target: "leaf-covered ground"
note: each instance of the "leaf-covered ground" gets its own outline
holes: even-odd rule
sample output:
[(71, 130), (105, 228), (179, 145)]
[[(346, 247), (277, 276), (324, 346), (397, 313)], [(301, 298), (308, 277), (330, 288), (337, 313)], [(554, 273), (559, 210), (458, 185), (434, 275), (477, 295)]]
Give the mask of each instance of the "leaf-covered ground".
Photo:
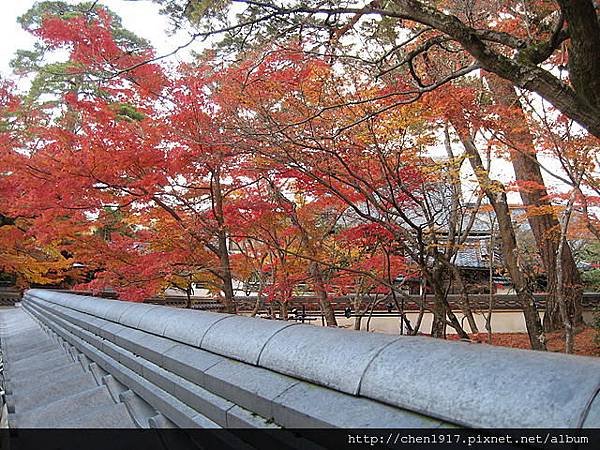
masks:
[[(591, 326), (586, 328), (578, 329), (575, 336), (575, 354), (600, 357), (600, 346), (594, 340), (596, 332)], [(502, 346), (516, 348), (530, 349), (529, 340), (526, 333), (493, 333), (492, 345)], [(550, 351), (560, 352), (564, 351), (564, 332), (547, 333), (547, 344)], [(472, 335), (473, 342), (478, 342), (487, 343), (487, 334), (481, 333), (478, 335)]]

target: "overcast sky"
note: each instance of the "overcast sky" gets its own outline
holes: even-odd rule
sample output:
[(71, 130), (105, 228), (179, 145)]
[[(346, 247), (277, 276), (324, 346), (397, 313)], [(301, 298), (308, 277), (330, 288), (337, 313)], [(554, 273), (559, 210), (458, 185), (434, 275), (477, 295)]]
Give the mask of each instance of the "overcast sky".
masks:
[[(119, 15), (122, 19), (124, 27), (132, 31), (141, 37), (148, 39), (156, 49), (159, 55), (168, 53), (187, 41), (187, 36), (184, 31), (172, 36), (168, 35), (169, 23), (168, 18), (159, 14), (159, 5), (147, 0), (130, 1), (122, 0), (100, 0), (99, 4), (106, 6)], [(17, 18), (28, 10), (36, 2), (33, 0), (0, 0), (0, 35), (2, 44), (0, 48), (0, 72), (3, 77), (9, 76), (11, 72), (9, 63), (17, 49), (31, 47), (34, 40), (26, 31), (22, 30), (17, 22)], [(186, 57), (189, 53), (185, 51), (170, 59), (176, 61)], [(67, 0), (68, 3), (76, 4), (81, 2)]]

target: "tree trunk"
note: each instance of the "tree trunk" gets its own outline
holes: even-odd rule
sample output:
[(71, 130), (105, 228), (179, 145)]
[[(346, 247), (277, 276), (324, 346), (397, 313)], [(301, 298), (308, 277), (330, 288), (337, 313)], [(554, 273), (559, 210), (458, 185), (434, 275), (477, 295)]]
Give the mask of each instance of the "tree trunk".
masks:
[(467, 289), (462, 276), (459, 269), (455, 265), (450, 263), (450, 269), (452, 272), (454, 279), (458, 286), (459, 290), (459, 301), (461, 309), (464, 315), (467, 319), (471, 332), (472, 333), (478, 334), (479, 332), (478, 328), (475, 321), (470, 304)]
[(219, 271), (219, 276), (222, 281), (222, 289), (224, 296), (223, 303), (225, 308), (225, 312), (236, 314), (235, 298), (233, 286), (233, 280), (229, 256), (229, 251), (227, 243), (227, 234), (225, 226), (223, 207), (223, 195), (220, 183), (220, 173), (217, 169), (211, 176), (211, 191), (213, 204), (212, 206), (214, 214), (218, 227), (217, 233), (218, 245), (218, 256), (220, 264)]
[(219, 271), (222, 282), (222, 288), (224, 295), (223, 303), (225, 308), (225, 312), (234, 314), (236, 313), (235, 296), (233, 286), (233, 278), (232, 276), (226, 237), (225, 233), (219, 234), (219, 251), (220, 269)]
[(436, 265), (432, 271), (430, 283), (433, 291), (434, 299), (434, 303), (432, 311), (433, 314), (431, 330), (431, 336), (435, 338), (444, 338), (446, 333), (446, 310), (444, 302), (445, 293), (440, 279), (442, 275), (442, 270)]
[(447, 315), (451, 325), (456, 330), (458, 335), (462, 339), (470, 340), (470, 337), (462, 327), (460, 323), (455, 315), (451, 309), (445, 297), (444, 302), (446, 310)]
[(309, 265), (308, 269), (314, 285), (314, 290), (317, 295), (323, 317), (327, 326), (335, 327), (337, 324), (334, 311), (329, 300), (324, 281), (323, 274), (317, 259), (318, 253), (313, 246), (313, 242), (295, 212), (295, 204), (288, 199), (271, 183), (274, 194), (278, 197), (279, 201), (290, 206), (293, 212), (290, 217), (291, 221), (297, 228), (301, 234), (302, 238), (302, 245), (306, 250), (308, 254), (312, 259)]
[(424, 315), (425, 311), (425, 306), (427, 298), (426, 287), (426, 280), (421, 276), (420, 286), (419, 310), (416, 322), (412, 335), (417, 335), (420, 329)]
[(600, 27), (593, 0), (557, 0), (566, 21), (570, 39), (568, 53), (568, 59), (569, 77), (572, 85), (580, 98), (597, 108), (600, 104)]
[(546, 350), (545, 337), (541, 321), (535, 305), (534, 298), (525, 276), (519, 264), (517, 243), (504, 187), (499, 181), (491, 180), (488, 176), (474, 142), (464, 129), (455, 126), (458, 135), (465, 148), (471, 165), (481, 188), (485, 193), (496, 214), (501, 241), (504, 264), (509, 273), (519, 301), (522, 307), (532, 349), (539, 350)]
[[(434, 292), (434, 299), (433, 316), (431, 334), (435, 338), (446, 338), (446, 326), (449, 321), (452, 327), (462, 339), (469, 339), (469, 335), (465, 332), (460, 323), (451, 309), (447, 301), (447, 293), (443, 286), (444, 275), (446, 272), (443, 264), (437, 261), (434, 265), (430, 282)], [(449, 317), (447, 322), (446, 317)]]
[[(567, 301), (565, 286), (563, 282), (564, 270), (562, 259), (557, 256), (557, 279), (558, 283), (557, 298), (557, 302), (559, 306), (560, 315), (563, 323), (565, 334), (565, 353), (573, 353), (573, 322), (567, 307)], [(562, 254), (563, 247), (567, 245), (567, 234), (570, 220), (577, 193), (576, 189), (573, 189), (560, 224), (560, 238), (558, 250), (558, 254)]]
[(250, 317), (256, 317), (256, 316), (260, 310), (264, 302), (261, 294), (258, 294), (257, 297), (255, 304), (251, 312)]
[(192, 288), (191, 285), (188, 285), (186, 289), (186, 308), (191, 310), (192, 306), (191, 292)]
[(463, 313), (467, 319), (472, 333), (477, 333), (479, 332), (470, 306), (467, 289), (464, 282), (462, 274), (456, 265), (450, 262), (456, 251), (456, 235), (463, 233), (462, 226), (459, 229), (459, 210), (461, 209), (462, 197), (462, 189), (460, 175), (462, 162), (454, 168), (456, 159), (451, 145), (448, 124), (446, 124), (444, 131), (444, 142), (447, 155), (451, 164), (450, 169), (446, 175), (451, 192), (451, 204), (448, 227), (449, 231), (448, 241), (446, 245), (447, 266), (452, 273), (453, 278), (459, 289), (460, 306)]
[(361, 329), (362, 317), (363, 317), (361, 313), (360, 312), (355, 316), (353, 328), (355, 330), (359, 330)]
[(280, 304), (280, 318), (283, 320), (287, 321), (289, 318), (288, 309), (288, 305), (287, 301), (281, 301)]
[[(491, 74), (486, 77), (497, 103), (513, 109), (511, 114), (516, 125), (505, 130), (512, 147), (511, 158), (517, 182), (532, 182), (519, 191), (523, 203), (527, 208), (546, 207), (551, 206), (538, 161), (532, 135), (526, 126), (527, 120), (512, 84)], [(528, 213), (528, 219), (548, 280), (546, 307), (544, 318), (544, 331), (551, 331), (561, 328), (563, 321), (560, 315), (558, 302), (557, 269), (556, 264), (559, 245), (559, 221), (553, 213), (539, 214), (534, 210)], [(561, 290), (566, 293), (567, 310), (574, 324), (581, 324), (583, 320), (581, 304), (583, 292), (581, 278), (569, 245), (563, 245), (561, 264), (563, 269)]]
[(493, 341), (492, 330), (492, 316), (494, 305), (494, 285), (493, 281), (494, 267), (494, 222), (490, 217), (490, 223), (492, 224), (489, 242), (490, 265), (488, 274), (489, 276), (488, 282), (489, 294), (488, 311), (487, 316), (484, 312), (485, 326), (487, 333), (487, 342), (491, 345)]
[(334, 327), (338, 325), (335, 316), (334, 310), (329, 300), (327, 292), (324, 285), (323, 276), (319, 264), (314, 261), (310, 263), (309, 270), (314, 282), (314, 286), (319, 302), (321, 310), (325, 319), (326, 325)]

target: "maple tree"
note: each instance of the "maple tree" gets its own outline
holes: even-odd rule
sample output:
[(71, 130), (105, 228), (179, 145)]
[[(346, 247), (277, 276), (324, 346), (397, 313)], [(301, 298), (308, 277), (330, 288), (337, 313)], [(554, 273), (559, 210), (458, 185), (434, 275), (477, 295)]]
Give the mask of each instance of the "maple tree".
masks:
[[(58, 284), (68, 277), (76, 281), (81, 275), (74, 267), (62, 236), (43, 232), (35, 226), (41, 219), (28, 208), (22, 206), (27, 194), (26, 190), (16, 182), (20, 176), (19, 169), (26, 159), (24, 153), (28, 149), (23, 143), (30, 134), (34, 134), (41, 114), (31, 110), (22, 103), (11, 83), (3, 81), (0, 84), (0, 166), (3, 170), (0, 174), (0, 190), (3, 194), (0, 198), (0, 270), (15, 276), (17, 285), (23, 287), (33, 284)], [(65, 221), (58, 220), (57, 227)], [(63, 230), (67, 236), (69, 229)]]
[[(297, 43), (258, 26), (260, 46), (240, 52), (240, 35), (232, 35), (194, 62), (167, 69), (156, 62), (150, 45), (124, 30), (116, 16), (93, 3), (74, 5), (45, 1), (21, 21), (40, 40), (33, 51), (18, 53), (15, 69), (35, 76), (31, 89), (21, 96), (5, 83), (1, 91), (1, 149), (0, 260), (3, 270), (21, 274), (25, 283), (68, 281), (93, 290), (115, 288), (125, 298), (139, 301), (175, 286), (187, 294), (189, 307), (194, 286), (199, 283), (220, 299), (228, 312), (235, 312), (241, 283), (258, 291), (252, 314), (276, 303), (287, 320), (289, 301), (297, 294), (314, 294), (328, 326), (337, 325), (332, 297), (347, 297), (357, 315), (356, 328), (378, 302), (388, 302), (399, 311), (402, 330), (417, 334), (426, 308), (433, 316), (431, 335), (444, 338), (448, 326), (468, 340), (469, 334), (447, 299), (451, 289), (458, 291), (458, 306), (472, 333), (479, 333), (469, 299), (470, 285), (458, 260), (462, 251), (478, 244), (469, 239), (486, 202), (495, 213), (503, 262), (524, 312), (532, 348), (545, 349), (545, 337), (508, 202), (510, 190), (520, 193), (555, 303), (549, 303), (545, 321), (566, 327), (568, 352), (572, 331), (580, 321), (580, 278), (568, 240), (579, 222), (598, 238), (597, 137), (587, 114), (595, 105), (581, 106), (582, 79), (587, 77), (571, 22), (577, 13), (561, 3), (562, 18), (553, 2), (536, 2), (526, 15), (514, 4), (461, 9), (463, 2), (442, 2), (453, 17), (423, 2), (394, 2), (336, 9), (308, 4), (299, 8), (253, 3), (241, 16), (271, 11), (271, 27), (284, 17), (296, 32), (296, 18), (307, 18), (305, 33)], [(419, 280), (433, 296), (431, 307), (421, 298), (418, 323), (411, 323), (405, 315), (406, 284)], [(375, 44), (374, 57), (344, 42), (346, 37), (368, 32)], [(493, 176), (493, 164), (505, 158), (515, 169), (516, 183), (505, 183)], [(571, 87), (539, 67), (541, 63), (569, 66)], [(553, 171), (570, 190), (566, 195), (547, 188), (541, 173)], [(515, 84), (546, 96), (558, 109), (514, 89)], [(59, 50), (68, 56), (59, 63), (50, 63), (46, 52)], [(236, 62), (223, 60), (225, 48), (236, 49)], [(560, 172), (544, 166), (545, 157), (560, 163)], [(468, 162), (471, 167), (471, 193), (464, 188)], [(526, 74), (507, 73), (514, 65), (528, 70)], [(464, 37), (464, 32), (485, 47), (486, 53)], [(488, 69), (479, 76), (464, 77), (480, 67)], [(444, 150), (444, 158), (430, 156), (435, 148)], [(565, 89), (561, 95), (550, 89), (558, 83)], [(177, 14), (177, 2), (164, 2)], [(588, 128), (588, 132), (574, 125), (573, 118)], [(493, 26), (485, 16), (500, 18)], [(410, 40), (397, 42), (406, 31)]]
[[(378, 224), (387, 229), (412, 261), (420, 266), (436, 291), (437, 310), (436, 335), (441, 336), (447, 322), (461, 333), (465, 333), (448, 306), (442, 284), (447, 273), (456, 273), (450, 260), (455, 249), (453, 244), (447, 245), (444, 252), (436, 250), (442, 247), (436, 227), (446, 219), (442, 202), (445, 193), (439, 192), (441, 180), (436, 181), (436, 168), (432, 161), (420, 155), (431, 139), (419, 123), (419, 110), (410, 105), (404, 110), (396, 109), (388, 115), (381, 114), (354, 124), (354, 118), (363, 116), (367, 108), (377, 108), (396, 101), (388, 93), (393, 87), (382, 88), (356, 80), (341, 80), (319, 59), (305, 58), (301, 52), (283, 52), (265, 55), (249, 74), (247, 70), (233, 72), (236, 78), (228, 80), (230, 91), (237, 84), (244, 101), (242, 107), (253, 112), (237, 120), (237, 132), (255, 140), (254, 149), (263, 156), (298, 172), (319, 191), (344, 204), (348, 211), (348, 220)], [(381, 102), (376, 106), (372, 100), (365, 108), (360, 97), (351, 99), (343, 95), (335, 86), (357, 82), (348, 89), (366, 96), (381, 96)], [(338, 108), (329, 105), (346, 105)]]
[[(300, 41), (310, 52), (322, 54), (327, 57), (356, 62), (379, 75), (397, 73), (396, 69), (408, 67), (411, 92), (428, 92), (448, 82), (480, 69), (496, 74), (519, 88), (537, 93), (584, 127), (593, 135), (600, 138), (599, 106), (600, 76), (600, 30), (597, 5), (591, 0), (538, 0), (525, 3), (519, 1), (477, 2), (459, 0), (427, 1), (412, 0), (372, 1), (357, 1), (344, 4), (316, 1), (291, 2), (235, 0), (216, 2), (172, 0), (156, 0), (164, 6), (163, 11), (176, 18), (177, 23), (187, 20), (198, 27), (197, 38), (222, 34), (221, 46), (230, 52), (245, 51), (248, 47), (270, 45), (274, 42), (283, 46)], [(444, 52), (445, 60), (456, 62), (447, 71), (433, 74), (421, 66), (433, 61), (427, 53), (431, 50)], [(568, 82), (545, 68), (544, 64), (567, 67), (569, 75)], [(375, 45), (356, 45), (372, 41)]]
[(323, 262), (331, 263), (332, 259), (327, 247), (328, 236), (336, 225), (340, 207), (320, 200), (308, 201), (304, 192), (299, 190), (298, 181), (291, 173), (278, 174), (272, 169), (265, 171), (257, 181), (239, 197), (237, 205), (231, 205), (234, 210), (231, 221), (236, 224), (231, 236), (237, 247), (241, 251), (239, 260), (248, 262), (249, 258), (260, 263), (250, 273), (257, 278), (259, 285), (258, 294), (268, 302), (277, 301), (281, 304), (283, 317), (287, 317), (287, 304), (294, 293), (299, 291), (302, 286), (308, 286), (317, 296), (327, 324), (333, 325), (337, 323), (329, 301), (328, 276), (328, 266), (323, 267)]
[(572, 223), (580, 216), (588, 232), (594, 233), (594, 214), (588, 206), (593, 197), (593, 187), (597, 178), (599, 145), (595, 138), (575, 128), (571, 121), (560, 115), (553, 114), (544, 109), (541, 114), (536, 115), (535, 129), (540, 146), (560, 164), (563, 175), (558, 175), (546, 167), (541, 167), (568, 186), (570, 193), (553, 193), (554, 215), (559, 218), (555, 226), (554, 236), (548, 236), (558, 246), (555, 259), (557, 281), (558, 309), (566, 336), (565, 351), (570, 353), (573, 349), (573, 329), (582, 322), (580, 310), (573, 311), (573, 303), (568, 300), (572, 297), (571, 291), (582, 291), (582, 282), (579, 275), (574, 279), (564, 267), (571, 260), (564, 258), (564, 248), (570, 251), (568, 240), (573, 235)]
[[(143, 60), (150, 54), (133, 55), (127, 48), (120, 48), (113, 40), (112, 16), (103, 10), (97, 10), (96, 16), (89, 20), (84, 13), (71, 14), (64, 17), (38, 16), (39, 26), (31, 29), (44, 43), (36, 45), (37, 55), (28, 54), (31, 58), (28, 68), (32, 69), (34, 60), (43, 79), (43, 72), (50, 72), (54, 69), (45, 65), (41, 49), (70, 49), (68, 60), (61, 75), (63, 83), (55, 89), (45, 80), (32, 83), (32, 89), (8, 105), (12, 108), (10, 122), (2, 137), (10, 143), (2, 147), (2, 157), (8, 170), (3, 188), (5, 203), (2, 214), (21, 223), (24, 241), (29, 240), (39, 248), (24, 252), (31, 256), (43, 253), (54, 256), (54, 262), (63, 268), (81, 265), (76, 256), (77, 243), (90, 232), (92, 218), (103, 205), (116, 203), (109, 186), (102, 184), (101, 166), (107, 166), (98, 159), (102, 156), (114, 159), (102, 145), (102, 136), (85, 141), (95, 127), (122, 133), (120, 137), (128, 139), (134, 121), (131, 117), (133, 108), (127, 101), (128, 94), (135, 98), (135, 93), (127, 90), (123, 80), (89, 80), (85, 83), (76, 83), (72, 79), (83, 79), (110, 62), (111, 67)], [(129, 74), (126, 83), (136, 83), (136, 75), (145, 80), (137, 84), (139, 92), (160, 80), (151, 76), (156, 73), (152, 67), (146, 65), (136, 74)], [(46, 2), (37, 6), (46, 9), (52, 5), (67, 6), (59, 2)], [(75, 73), (75, 68), (84, 68), (90, 72)], [(129, 121), (130, 130), (122, 124)], [(30, 261), (30, 270), (37, 266)], [(28, 17), (23, 22), (31, 23)], [(119, 170), (118, 164), (112, 168)]]
[[(353, 227), (345, 227), (336, 237), (336, 252), (339, 256), (344, 269), (337, 273), (333, 279), (334, 291), (337, 295), (350, 297), (352, 306), (351, 311), (355, 314), (354, 329), (361, 330), (363, 318), (368, 314), (366, 329), (369, 330), (369, 322), (374, 309), (378, 304), (387, 301), (388, 305), (394, 304), (401, 313), (400, 323), (401, 334), (405, 327), (409, 333), (416, 334), (419, 329), (419, 323), (414, 326), (404, 317), (403, 298), (399, 300), (396, 291), (404, 283), (416, 274), (402, 255), (398, 253), (393, 242), (393, 236), (382, 227), (376, 224), (360, 224)], [(401, 283), (397, 283), (399, 279), (403, 279)]]
[[(402, 91), (417, 100), (424, 94), (481, 69), (496, 102), (512, 110), (511, 116), (518, 119), (519, 126), (500, 128), (512, 149), (512, 163), (518, 180), (530, 186), (520, 191), (522, 201), (533, 210), (545, 205), (547, 214), (531, 213), (529, 219), (549, 282), (548, 310), (543, 322), (547, 331), (559, 327), (558, 304), (564, 300), (556, 298), (558, 276), (571, 287), (565, 300), (576, 324), (581, 323), (581, 281), (569, 244), (561, 247), (561, 275), (557, 272), (555, 255), (558, 250), (558, 240), (545, 238), (558, 227), (558, 218), (553, 213), (536, 157), (536, 148), (530, 132), (522, 125), (526, 122), (515, 87), (537, 93), (599, 138), (600, 132), (597, 119), (600, 70), (598, 50), (600, 35), (597, 6), (590, 0), (567, 1), (503, 2), (429, 1), (355, 2), (342, 5), (317, 2), (288, 3), (235, 1), (214, 3), (162, 0), (164, 11), (180, 20), (186, 19), (198, 27), (197, 38), (221, 33), (220, 49), (226, 55), (243, 53), (253, 48), (285, 47), (298, 41), (309, 54), (321, 54), (326, 59), (381, 78), (393, 77), (409, 80)], [(236, 15), (224, 13), (236, 10)]]

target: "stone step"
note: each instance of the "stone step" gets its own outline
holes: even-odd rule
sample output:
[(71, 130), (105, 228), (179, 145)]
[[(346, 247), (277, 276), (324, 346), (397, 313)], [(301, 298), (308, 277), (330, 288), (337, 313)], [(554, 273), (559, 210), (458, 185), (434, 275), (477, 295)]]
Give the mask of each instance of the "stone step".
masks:
[(19, 428), (46, 428), (69, 427), (68, 422), (73, 420), (78, 417), (82, 417), (88, 414), (92, 409), (114, 405), (106, 386), (98, 386), (88, 390), (64, 397), (30, 410), (23, 414), (16, 413), (16, 423)]
[(24, 359), (34, 356), (42, 355), (55, 349), (56, 349), (57, 344), (49, 340), (46, 342), (40, 342), (40, 344), (29, 350), (19, 352), (11, 355), (11, 362), (15, 363)]
[(31, 318), (23, 315), (24, 311), (20, 309), (16, 309), (11, 311), (7, 311), (4, 315), (2, 325), (2, 329), (7, 328), (14, 328), (20, 325), (29, 326), (36, 323)]
[(25, 351), (30, 350), (36, 346), (40, 345), (41, 343), (54, 342), (46, 333), (40, 331), (39, 333), (35, 333), (31, 332), (24, 336), (17, 339), (14, 338), (8, 339), (6, 337), (2, 338), (2, 345), (6, 350), (13, 351)]
[(28, 370), (36, 370), (39, 368), (47, 367), (49, 363), (55, 363), (49, 365), (56, 365), (56, 363), (69, 357), (66, 351), (62, 348), (54, 346), (49, 350), (44, 353), (36, 355), (30, 355), (29, 357), (20, 359), (15, 361), (12, 354), (9, 354), (6, 358), (6, 370), (10, 373), (21, 373)]
[(37, 376), (56, 367), (64, 365), (75, 361), (62, 349), (56, 349), (46, 354), (43, 358), (39, 357), (35, 357), (20, 361), (14, 364), (10, 364), (11, 359), (9, 354), (5, 359), (10, 363), (6, 365), (6, 371), (11, 379), (19, 379), (28, 377)]
[(58, 427), (65, 428), (137, 428), (123, 403), (118, 403), (105, 406), (101, 406), (93, 408), (88, 408), (83, 416), (78, 417), (72, 416), (61, 423)]
[(8, 385), (12, 391), (18, 391), (22, 389), (31, 389), (32, 387), (44, 385), (51, 382), (58, 381), (64, 377), (69, 378), (76, 374), (82, 373), (82, 365), (71, 361), (56, 367), (43, 373), (33, 376), (26, 376), (19, 378), (10, 378)]
[(6, 323), (2, 326), (0, 334), (6, 339), (10, 341), (17, 342), (28, 337), (32, 333), (35, 335), (41, 334), (46, 335), (44, 331), (40, 328), (38, 324), (27, 318), (23, 318), (23, 320), (13, 324), (8, 325)]
[(19, 389), (13, 397), (15, 408), (15, 413), (19, 414), (30, 410), (35, 409), (41, 405), (49, 404), (58, 399), (74, 395), (93, 388), (97, 386), (90, 374), (86, 374), (80, 367), (80, 372), (68, 378), (62, 377), (44, 385), (40, 386), (34, 386), (29, 389)]

